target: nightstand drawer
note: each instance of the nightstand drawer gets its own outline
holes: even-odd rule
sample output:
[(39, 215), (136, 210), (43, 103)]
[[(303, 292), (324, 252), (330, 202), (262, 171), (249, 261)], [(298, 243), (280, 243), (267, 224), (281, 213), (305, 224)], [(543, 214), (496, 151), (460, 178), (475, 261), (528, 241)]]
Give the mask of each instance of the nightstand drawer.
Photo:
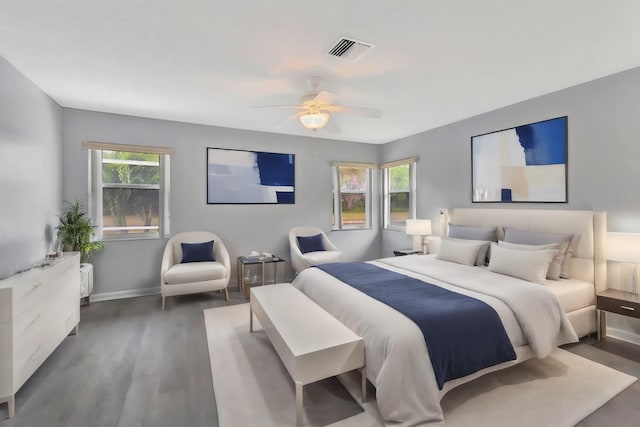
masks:
[(597, 299), (597, 308), (600, 310), (604, 310), (608, 312), (619, 314), (636, 318), (640, 318), (640, 303), (613, 298), (598, 296)]

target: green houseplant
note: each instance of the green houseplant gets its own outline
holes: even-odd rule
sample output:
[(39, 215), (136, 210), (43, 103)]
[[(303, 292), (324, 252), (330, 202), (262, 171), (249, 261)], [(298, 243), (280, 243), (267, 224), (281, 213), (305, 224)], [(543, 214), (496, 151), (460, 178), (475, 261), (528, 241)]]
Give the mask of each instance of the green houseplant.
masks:
[(60, 216), (60, 223), (57, 233), (63, 251), (78, 251), (81, 255), (81, 262), (86, 262), (90, 256), (92, 252), (102, 249), (103, 247), (102, 243), (91, 241), (91, 237), (95, 234), (94, 228), (89, 217), (78, 200), (74, 203), (65, 202), (67, 206)]

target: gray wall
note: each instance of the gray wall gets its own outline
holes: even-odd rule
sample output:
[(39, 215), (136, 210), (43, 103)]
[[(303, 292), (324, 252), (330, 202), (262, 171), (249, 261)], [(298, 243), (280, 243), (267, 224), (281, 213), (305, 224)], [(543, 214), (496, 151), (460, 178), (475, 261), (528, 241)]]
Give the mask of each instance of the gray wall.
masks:
[[(332, 185), (330, 161), (378, 162), (379, 146), (222, 128), (69, 109), (63, 109), (64, 142), (63, 147), (64, 170), (63, 177), (64, 199), (87, 201), (87, 153), (80, 148), (82, 142), (87, 140), (117, 143), (173, 147), (175, 152), (171, 160), (171, 234), (191, 230), (209, 230), (219, 235), (229, 250), (232, 260), (253, 250), (266, 251), (289, 259), (288, 233), (291, 227), (299, 225), (316, 226), (328, 232), (331, 228), (331, 203)], [(296, 205), (206, 205), (206, 147), (230, 148), (289, 153), (296, 154)], [(105, 248), (92, 259), (95, 272), (95, 294), (154, 288), (159, 286), (160, 263), (166, 239), (155, 240), (113, 241), (105, 242)], [(347, 260), (365, 260), (380, 257), (379, 210), (374, 208), (373, 223), (375, 229), (331, 232), (328, 237), (342, 250)], [(379, 195), (374, 194), (373, 207), (379, 206)], [(373, 177), (378, 189), (379, 175), (376, 170)], [(287, 277), (291, 276), (290, 266), (287, 262)], [(235, 261), (232, 283), (235, 287)]]
[(61, 207), (61, 108), (21, 73), (0, 56), (0, 191), (2, 202), (0, 206), (0, 279), (27, 268), (34, 263), (43, 259), (48, 252), (54, 250), (55, 232)]
[[(439, 218), (439, 209), (447, 207), (487, 207), (500, 208), (499, 204), (471, 204), (471, 175), (470, 140), (471, 136), (564, 115), (568, 115), (568, 204), (511, 204), (502, 206), (512, 208), (581, 209), (608, 211), (608, 231), (640, 232), (640, 198), (638, 188), (640, 180), (640, 68), (631, 70), (530, 100), (387, 144), (383, 146), (382, 162), (418, 155), (417, 174), (418, 179), (417, 212), (418, 218), (431, 218), (436, 231)], [(384, 231), (382, 239), (383, 255), (390, 255), (394, 248), (411, 246), (409, 238), (398, 232)], [(640, 333), (640, 323), (636, 322), (631, 328)]]
[[(640, 68), (638, 68), (530, 100), (383, 145), (382, 162), (418, 155), (417, 176), (418, 183), (417, 206), (418, 217), (439, 220), (439, 208), (479, 206), (500, 208), (499, 204), (471, 204), (471, 175), (470, 140), (471, 136), (555, 117), (567, 115), (569, 128), (568, 167), (568, 204), (511, 204), (508, 208), (587, 209), (608, 211), (609, 231), (640, 232), (640, 199), (637, 195), (636, 186), (640, 181)], [(410, 240), (399, 232), (383, 231), (383, 254), (388, 255), (393, 248), (410, 246)]]

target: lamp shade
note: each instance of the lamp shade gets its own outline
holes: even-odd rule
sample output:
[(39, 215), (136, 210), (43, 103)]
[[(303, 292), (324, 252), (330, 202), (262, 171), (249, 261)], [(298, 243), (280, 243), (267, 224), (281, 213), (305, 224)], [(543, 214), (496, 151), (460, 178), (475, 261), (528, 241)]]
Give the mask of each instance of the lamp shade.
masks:
[(407, 219), (406, 222), (406, 235), (421, 236), (430, 235), (432, 231), (431, 226), (431, 220), (427, 219)]
[(325, 126), (329, 119), (329, 114), (325, 112), (309, 112), (304, 114), (299, 117), (300, 122), (307, 128), (314, 131), (321, 128)]
[(612, 261), (632, 263), (640, 264), (640, 233), (627, 233), (609, 232), (607, 235), (607, 259)]

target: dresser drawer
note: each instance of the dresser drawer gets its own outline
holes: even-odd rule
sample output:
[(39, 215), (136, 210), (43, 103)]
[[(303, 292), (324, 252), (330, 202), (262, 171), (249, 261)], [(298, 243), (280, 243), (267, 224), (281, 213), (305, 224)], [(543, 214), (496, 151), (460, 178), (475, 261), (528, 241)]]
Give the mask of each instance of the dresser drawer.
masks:
[(67, 291), (66, 294), (56, 295), (56, 299), (52, 300), (50, 305), (43, 307), (42, 305), (33, 307), (19, 316), (21, 328), (16, 330), (14, 337), (15, 353), (16, 357), (28, 355), (51, 334), (60, 325), (66, 324), (70, 315), (77, 319), (79, 311), (79, 302), (72, 292)]
[(37, 341), (30, 341), (29, 345), (25, 345), (20, 351), (16, 351), (14, 360), (15, 366), (14, 368), (15, 376), (14, 386), (17, 391), (35, 371), (58, 346), (67, 336), (79, 321), (79, 315), (77, 311), (69, 310), (62, 321), (57, 322), (53, 325), (50, 324), (45, 334), (40, 334)]
[(52, 321), (56, 321), (59, 312), (66, 307), (74, 307), (74, 305), (79, 304), (78, 292), (70, 282), (64, 282), (55, 291), (55, 298), (50, 297), (45, 301), (27, 308), (14, 319), (14, 334), (16, 338), (21, 337), (33, 330), (37, 330), (42, 326), (46, 327), (46, 322)]
[(14, 288), (14, 317), (20, 314), (35, 304), (42, 303), (46, 304), (47, 299), (55, 292), (59, 291), (61, 286), (79, 279), (79, 268), (70, 260), (64, 260), (53, 266), (42, 268), (40, 274), (34, 276), (34, 279)]
[(609, 312), (614, 313), (637, 318), (640, 318), (640, 303), (632, 301), (628, 301), (619, 299), (601, 296), (597, 296), (597, 308)]
[(35, 347), (31, 349), (29, 353), (16, 353), (14, 360), (14, 389), (17, 391), (44, 361), (56, 346), (55, 337), (51, 335), (44, 337), (44, 341), (39, 342)]

